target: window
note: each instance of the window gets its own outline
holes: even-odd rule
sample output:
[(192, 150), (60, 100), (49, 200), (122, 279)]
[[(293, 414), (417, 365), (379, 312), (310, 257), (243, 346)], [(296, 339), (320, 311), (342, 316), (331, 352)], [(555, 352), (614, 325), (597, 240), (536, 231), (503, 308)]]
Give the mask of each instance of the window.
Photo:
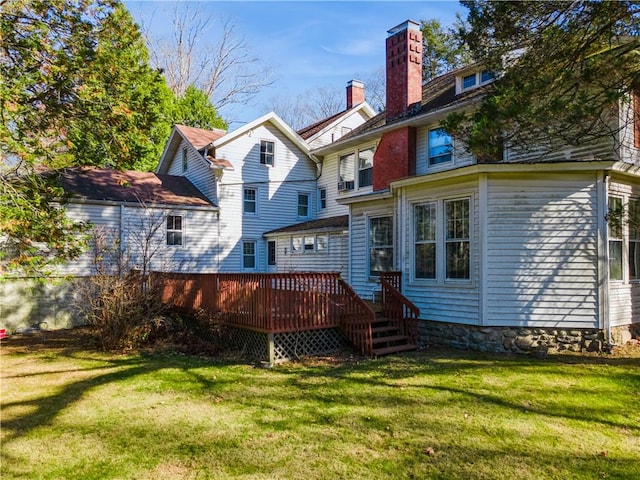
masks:
[(179, 246), (183, 245), (183, 224), (181, 215), (168, 215), (166, 225), (166, 244), (169, 246)]
[(185, 173), (187, 172), (188, 168), (188, 151), (186, 147), (182, 149), (182, 172)]
[(439, 128), (429, 130), (428, 146), (429, 160), (429, 165), (436, 165), (452, 161), (452, 138), (444, 129)]
[(369, 148), (358, 152), (358, 162), (359, 174), (358, 187), (361, 188), (367, 186), (371, 186), (373, 182), (373, 160), (374, 152), (373, 148)]
[(436, 202), (430, 202), (425, 204), (415, 205), (414, 210), (415, 247), (414, 266), (414, 277), (420, 279), (436, 279)]
[(304, 239), (304, 243), (303, 247), (305, 252), (313, 252), (315, 249), (315, 236), (305, 236)]
[(341, 156), (339, 160), (339, 179), (338, 190), (350, 190), (354, 189), (355, 179), (355, 153), (351, 153), (346, 155)]
[(318, 196), (318, 201), (319, 205), (318, 206), (319, 210), (323, 210), (327, 208), (327, 193), (326, 189), (322, 188), (323, 189), (319, 189)]
[(274, 166), (274, 142), (265, 140), (261, 140), (260, 145), (260, 163), (265, 165), (269, 165)]
[(257, 193), (256, 189), (250, 188), (244, 188), (243, 195), (243, 212), (249, 214), (257, 214)]
[(476, 75), (475, 73), (462, 77), (462, 85), (463, 89), (467, 89), (475, 86), (476, 84)]
[(495, 72), (494, 72), (487, 70), (482, 70), (480, 73), (480, 80), (482, 84), (489, 82), (495, 79)]
[(329, 239), (328, 235), (318, 235), (316, 241), (316, 248), (318, 252), (322, 252), (327, 251), (328, 247), (328, 243)]
[(469, 204), (469, 199), (453, 200), (445, 202), (445, 220), (446, 224), (445, 233), (446, 257), (446, 279), (470, 279), (470, 263)]
[(243, 249), (243, 269), (256, 269), (256, 241), (243, 241), (242, 247)]
[(369, 218), (369, 276), (379, 276), (381, 272), (391, 271), (393, 263), (393, 238), (392, 217), (385, 217)]
[(629, 217), (628, 221), (629, 225), (629, 280), (640, 280), (640, 199), (629, 199)]
[(271, 240), (267, 242), (267, 264), (270, 266), (276, 265), (276, 241)]
[(309, 216), (309, 206), (310, 194), (306, 193), (298, 193), (297, 208), (297, 213), (298, 217), (303, 217), (305, 218)]
[(618, 197), (609, 197), (608, 231), (609, 243), (609, 274), (610, 280), (623, 280), (623, 240), (622, 236), (623, 208), (622, 198)]
[(640, 91), (636, 90), (632, 93), (633, 103), (633, 110), (634, 144), (635, 148), (640, 148)]
[(303, 241), (302, 237), (294, 237), (292, 238), (291, 249), (292, 253), (301, 253), (302, 251), (302, 241)]

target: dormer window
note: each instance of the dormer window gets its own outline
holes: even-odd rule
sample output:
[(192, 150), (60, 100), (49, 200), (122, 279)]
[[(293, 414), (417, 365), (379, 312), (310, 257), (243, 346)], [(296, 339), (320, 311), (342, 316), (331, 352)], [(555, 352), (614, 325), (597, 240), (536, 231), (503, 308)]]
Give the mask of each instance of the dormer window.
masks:
[(495, 79), (495, 73), (491, 71), (485, 69), (466, 74), (461, 76), (457, 78), (458, 93), (489, 83)]

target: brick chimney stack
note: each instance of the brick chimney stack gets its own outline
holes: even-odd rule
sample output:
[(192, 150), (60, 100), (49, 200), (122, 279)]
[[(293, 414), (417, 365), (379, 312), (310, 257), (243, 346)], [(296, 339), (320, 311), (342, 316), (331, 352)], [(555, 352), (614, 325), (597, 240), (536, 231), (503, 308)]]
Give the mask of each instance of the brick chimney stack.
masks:
[(407, 21), (389, 30), (386, 42), (386, 114), (387, 120), (395, 118), (406, 112), (411, 105), (421, 101), (422, 97), (422, 34), (419, 24), (411, 20)]
[(360, 81), (356, 80), (352, 80), (347, 83), (346, 94), (346, 106), (348, 110), (360, 104), (365, 102), (365, 92), (364, 83)]

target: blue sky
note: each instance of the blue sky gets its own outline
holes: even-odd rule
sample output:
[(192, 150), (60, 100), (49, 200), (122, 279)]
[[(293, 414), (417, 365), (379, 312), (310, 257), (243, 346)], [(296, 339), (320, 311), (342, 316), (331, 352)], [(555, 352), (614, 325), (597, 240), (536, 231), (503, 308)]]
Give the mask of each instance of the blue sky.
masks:
[[(444, 25), (451, 25), (455, 19), (456, 12), (464, 13), (464, 8), (456, 1), (362, 1), (207, 1), (191, 2), (190, 8), (210, 17), (230, 20), (259, 58), (274, 69), (274, 85), (265, 89), (249, 106), (233, 108), (232, 116), (239, 121), (232, 128), (254, 119), (267, 112), (270, 97), (297, 95), (315, 86), (333, 88), (343, 92), (349, 80), (370, 74), (384, 65), (384, 45), (387, 30), (409, 19), (417, 21), (436, 18)], [(124, 1), (136, 22), (145, 24), (155, 32), (171, 32), (170, 22), (174, 1)]]

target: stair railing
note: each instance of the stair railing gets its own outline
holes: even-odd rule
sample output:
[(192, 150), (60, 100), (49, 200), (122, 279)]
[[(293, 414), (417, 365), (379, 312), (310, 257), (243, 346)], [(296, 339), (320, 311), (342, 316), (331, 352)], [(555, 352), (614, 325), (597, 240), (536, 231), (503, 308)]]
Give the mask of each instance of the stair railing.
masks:
[(372, 324), (375, 319), (375, 313), (371, 307), (361, 298), (357, 294), (350, 285), (345, 282), (342, 278), (338, 278), (338, 290), (335, 295), (333, 305), (335, 314), (339, 320), (339, 324), (341, 329), (345, 335), (359, 351), (362, 355), (371, 356), (373, 351), (373, 347)]
[(418, 342), (418, 321), (420, 314), (420, 309), (401, 293), (401, 272), (383, 272), (380, 277), (380, 281), (382, 292), (382, 314), (391, 321), (399, 328), (403, 335), (408, 336), (416, 345)]

